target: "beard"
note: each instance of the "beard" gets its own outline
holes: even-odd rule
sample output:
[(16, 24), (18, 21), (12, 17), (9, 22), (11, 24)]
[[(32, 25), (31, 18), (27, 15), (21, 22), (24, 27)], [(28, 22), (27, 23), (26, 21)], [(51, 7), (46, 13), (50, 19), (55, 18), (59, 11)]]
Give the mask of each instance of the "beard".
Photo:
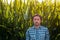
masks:
[(39, 26), (41, 24), (37, 22), (33, 24), (36, 26)]

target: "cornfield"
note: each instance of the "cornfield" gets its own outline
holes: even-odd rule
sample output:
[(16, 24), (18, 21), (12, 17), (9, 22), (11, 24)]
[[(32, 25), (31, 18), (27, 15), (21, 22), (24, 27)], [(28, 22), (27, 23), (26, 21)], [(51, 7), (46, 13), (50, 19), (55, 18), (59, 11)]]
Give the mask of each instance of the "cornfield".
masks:
[(60, 40), (60, 0), (39, 0), (41, 1), (37, 0), (0, 0), (0, 40), (25, 40), (26, 39), (26, 35), (25, 34), (27, 29), (33, 25), (32, 20), (32, 15), (33, 17), (35, 13), (37, 13), (42, 16), (42, 25), (46, 27), (48, 27), (50, 34), (50, 40)]

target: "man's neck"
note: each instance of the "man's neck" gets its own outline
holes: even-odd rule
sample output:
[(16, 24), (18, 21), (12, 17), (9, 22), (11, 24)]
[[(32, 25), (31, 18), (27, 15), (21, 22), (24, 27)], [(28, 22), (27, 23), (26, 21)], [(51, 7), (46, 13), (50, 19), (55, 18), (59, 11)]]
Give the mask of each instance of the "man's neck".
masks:
[(37, 29), (41, 26), (40, 25), (36, 26), (35, 24), (35, 28)]

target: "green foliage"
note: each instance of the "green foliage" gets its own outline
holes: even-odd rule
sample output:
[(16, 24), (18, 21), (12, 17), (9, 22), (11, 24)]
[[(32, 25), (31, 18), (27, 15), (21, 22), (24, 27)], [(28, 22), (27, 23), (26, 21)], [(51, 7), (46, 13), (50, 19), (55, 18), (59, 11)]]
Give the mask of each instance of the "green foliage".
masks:
[[(25, 36), (26, 38), (25, 34), (27, 29), (33, 25), (32, 20), (32, 16), (36, 13), (37, 13), (42, 16), (42, 25), (43, 25), (49, 28), (50, 36), (50, 40), (60, 40), (60, 3), (58, 2), (57, 1), (57, 0), (54, 1), (54, 3), (51, 2), (51, 0), (48, 2), (45, 0), (46, 1), (42, 1), (42, 3), (40, 3), (36, 0), (31, 1), (29, 0), (30, 1), (27, 0), (27, 2), (25, 2), (26, 0), (23, 2), (21, 1), (23, 0), (14, 0), (14, 2), (12, 2), (12, 0), (11, 1), (9, 5), (7, 1), (9, 0), (7, 0), (3, 2), (3, 0), (0, 0), (0, 40), (25, 40)], [(48, 3), (48, 4), (47, 5), (47, 3)]]

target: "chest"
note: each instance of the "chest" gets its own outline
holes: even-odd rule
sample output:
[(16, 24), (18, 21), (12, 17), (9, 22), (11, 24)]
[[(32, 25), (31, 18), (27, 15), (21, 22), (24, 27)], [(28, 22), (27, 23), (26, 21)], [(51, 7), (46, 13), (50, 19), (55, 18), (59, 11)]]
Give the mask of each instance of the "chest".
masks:
[(33, 39), (42, 39), (43, 40), (45, 37), (45, 31), (43, 30), (31, 30), (29, 33), (30, 38)]

